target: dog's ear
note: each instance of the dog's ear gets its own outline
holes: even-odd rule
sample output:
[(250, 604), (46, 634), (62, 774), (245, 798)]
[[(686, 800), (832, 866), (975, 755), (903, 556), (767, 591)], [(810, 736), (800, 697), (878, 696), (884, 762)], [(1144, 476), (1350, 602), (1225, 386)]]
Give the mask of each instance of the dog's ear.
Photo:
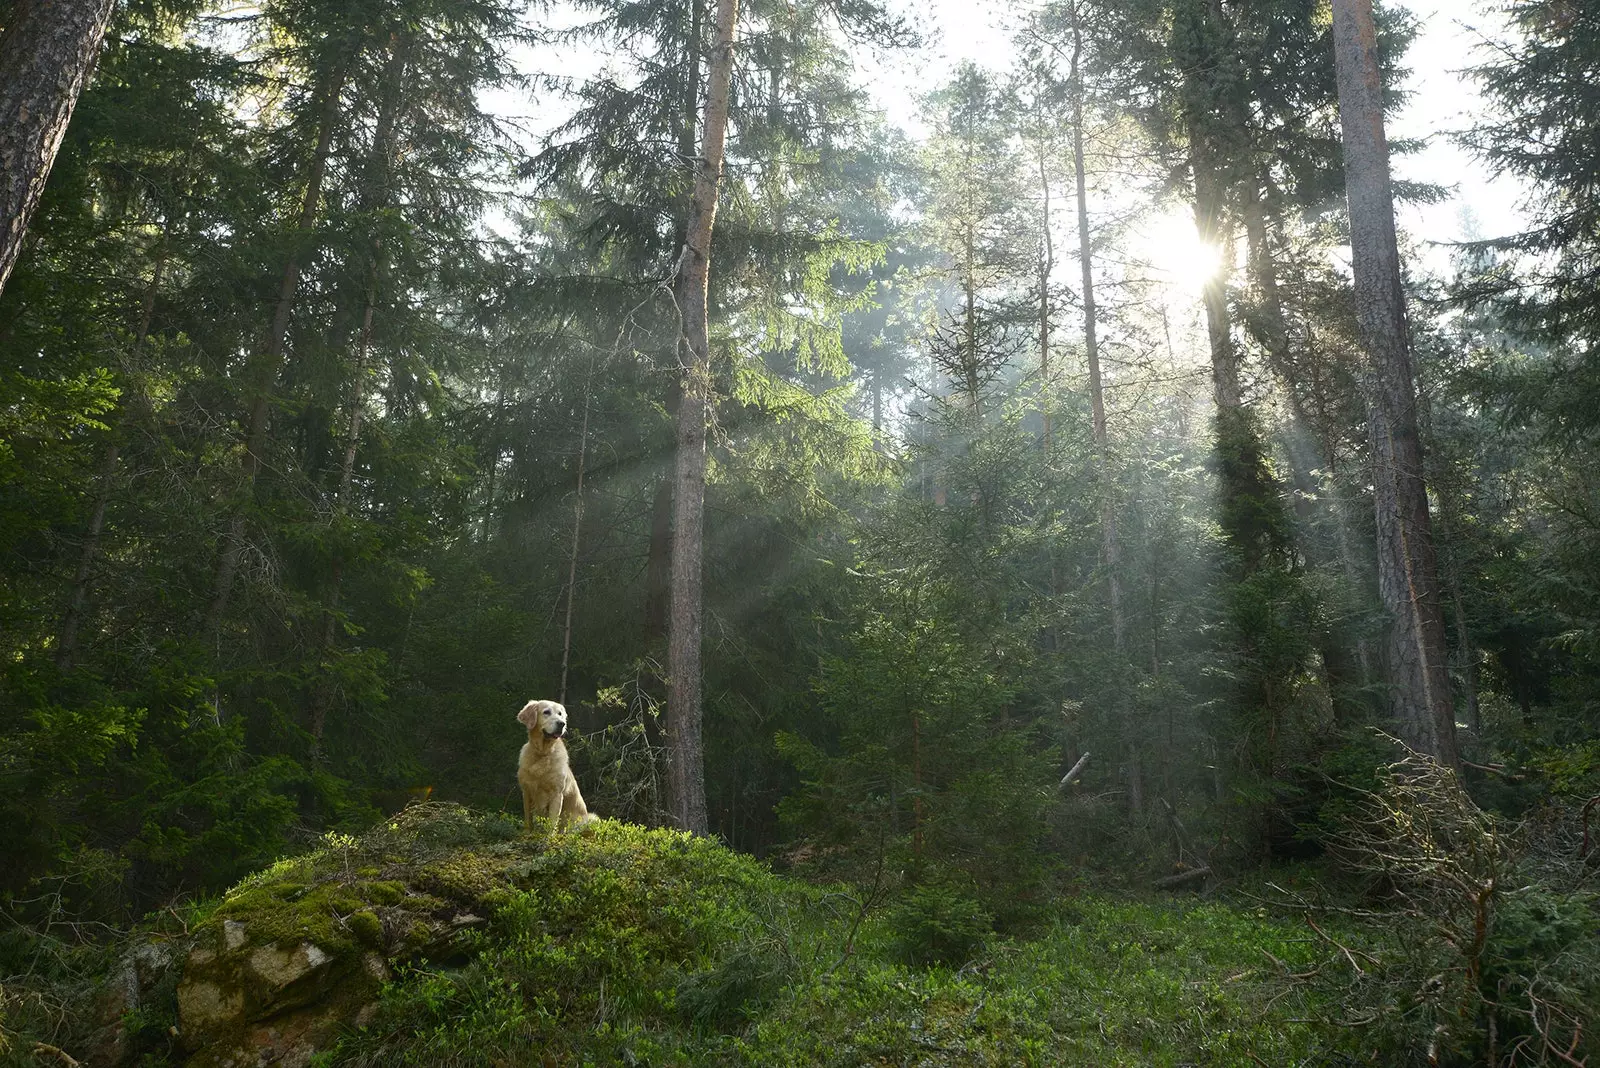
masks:
[(530, 730), (536, 726), (542, 702), (535, 700), (530, 700), (517, 715), (517, 720)]

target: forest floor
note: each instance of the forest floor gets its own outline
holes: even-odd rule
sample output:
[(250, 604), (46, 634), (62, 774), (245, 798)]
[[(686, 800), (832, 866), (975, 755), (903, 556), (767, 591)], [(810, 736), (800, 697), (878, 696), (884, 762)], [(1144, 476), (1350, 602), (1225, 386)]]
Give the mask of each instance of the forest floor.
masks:
[(438, 804), (413, 807), (362, 837), (329, 836), (322, 848), (254, 875), (218, 900), (164, 913), (112, 947), (46, 953), (44, 941), (6, 946), (8, 981), (0, 999), (0, 1065), (38, 1065), (41, 1041), (87, 1063), (218, 1065), (292, 1054), (320, 1065), (772, 1064), (777, 1065), (1274, 1065), (1353, 1063), (1350, 1032), (1316, 1023), (1327, 1015), (1322, 988), (1303, 980), (1328, 961), (1328, 939), (1298, 917), (1195, 897), (1145, 901), (1082, 893), (1042, 906), (1032, 931), (987, 941), (958, 963), (919, 966), (905, 962), (906, 917), (848, 890), (789, 879), (711, 841), (609, 821), (554, 838), (526, 835), (508, 818)]

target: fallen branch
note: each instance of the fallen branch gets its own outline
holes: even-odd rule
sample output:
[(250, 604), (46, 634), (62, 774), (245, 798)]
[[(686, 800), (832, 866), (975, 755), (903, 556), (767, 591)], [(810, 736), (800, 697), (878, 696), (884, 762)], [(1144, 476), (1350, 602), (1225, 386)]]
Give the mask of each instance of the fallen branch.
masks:
[(1376, 957), (1362, 951), (1354, 951), (1325, 933), (1315, 922), (1309, 914), (1306, 918), (1308, 924), (1314, 932), (1340, 950), (1358, 974), (1364, 975), (1365, 971), (1357, 962), (1355, 958), (1358, 953), (1371, 964), (1375, 965), (1379, 963)]
[(1500, 776), (1514, 782), (1524, 781), (1525, 775), (1511, 771), (1504, 765), (1487, 765), (1475, 763), (1465, 759), (1461, 759), (1462, 765), (1483, 772)]
[(1208, 878), (1212, 873), (1212, 869), (1208, 866), (1203, 866), (1157, 880), (1152, 885), (1153, 889), (1162, 890), (1171, 889), (1179, 887)]
[(56, 1046), (41, 1042), (35, 1042), (32, 1051), (36, 1057), (53, 1057), (68, 1068), (80, 1068), (80, 1062), (64, 1051)]
[(1058, 789), (1063, 788), (1076, 781), (1082, 774), (1090, 754), (1086, 750), (1058, 784)]

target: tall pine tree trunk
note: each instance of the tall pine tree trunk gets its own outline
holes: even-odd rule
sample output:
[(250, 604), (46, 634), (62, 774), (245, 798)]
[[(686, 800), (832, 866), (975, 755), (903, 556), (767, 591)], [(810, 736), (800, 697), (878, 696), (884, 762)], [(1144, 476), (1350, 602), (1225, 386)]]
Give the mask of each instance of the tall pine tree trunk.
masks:
[[(245, 370), (251, 401), (246, 430), (238, 501), (225, 535), (216, 570), (213, 595), (204, 621), (207, 634), (217, 634), (228, 604), (244, 546), (249, 504), (263, 461), (273, 388), (282, 360), (292, 311), (297, 297), (303, 250), (295, 249), (284, 266), (272, 318), (263, 346)], [(294, 233), (297, 240), (304, 240), (315, 222), (340, 105), (347, 64), (340, 64), (322, 88), (323, 112), (313, 153), (307, 168), (306, 181)]]
[(1381, 599), (1390, 616), (1385, 657), (1392, 711), (1399, 734), (1408, 745), (1450, 767), (1459, 768), (1448, 674), (1444, 619), (1428, 509), (1406, 309), (1397, 244), (1372, 0), (1333, 0), (1334, 41), (1351, 231), (1352, 260), (1358, 320), (1369, 360), (1362, 377), (1371, 440)]
[(30, 222), (36, 210), (77, 101), (90, 76), (116, 0), (14, 0), (0, 42), (0, 292), (16, 263)]
[[(668, 637), (670, 611), (673, 498), (676, 471), (675, 462), (665, 465), (653, 499), (646, 577), (645, 615), (645, 639), (647, 648), (653, 656)], [(679, 159), (687, 165), (695, 159), (696, 134), (699, 123), (699, 93), (701, 47), (703, 35), (703, 0), (689, 0), (689, 25), (684, 44), (683, 71), (678, 108), (677, 147)], [(690, 201), (693, 191), (691, 182), (674, 225), (674, 250), (682, 250), (687, 232)], [(676, 427), (681, 399), (681, 379), (675, 379), (669, 386), (666, 408), (667, 415)]]
[(703, 609), (703, 532), (707, 434), (712, 398), (707, 306), (711, 247), (728, 121), (738, 0), (718, 0), (708, 71), (708, 86), (701, 144), (674, 296), (683, 325), (679, 346), (683, 384), (678, 416), (671, 579), (672, 591), (668, 657), (669, 807), (681, 828), (700, 835), (708, 832), (701, 725), (701, 656)]
[[(1107, 574), (1108, 600), (1115, 660), (1119, 665), (1126, 662), (1126, 632), (1121, 573), (1121, 550), (1117, 524), (1099, 343), (1092, 252), (1092, 238), (1087, 196), (1084, 124), (1084, 94), (1081, 70), (1083, 37), (1075, 0), (1068, 6), (1073, 35), (1073, 50), (1069, 69), (1073, 134), (1073, 154), (1086, 361), (1088, 366), (1092, 411), (1092, 428), (1100, 490), (1100, 516), (1102, 553)], [(1129, 806), (1137, 814), (1144, 806), (1143, 765), (1139, 734), (1132, 723), (1125, 723), (1129, 777)]]

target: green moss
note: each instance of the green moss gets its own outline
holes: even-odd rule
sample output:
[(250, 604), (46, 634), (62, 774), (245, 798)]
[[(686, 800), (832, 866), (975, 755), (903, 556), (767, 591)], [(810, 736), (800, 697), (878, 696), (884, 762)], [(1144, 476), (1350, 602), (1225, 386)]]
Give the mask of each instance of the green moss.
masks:
[(403, 900), (406, 894), (405, 884), (397, 881), (373, 881), (360, 884), (359, 892), (365, 899), (375, 904), (386, 905), (397, 905)]
[(431, 892), (463, 904), (480, 902), (484, 896), (501, 886), (505, 876), (503, 864), (474, 852), (463, 850), (427, 865), (417, 872), (417, 884)]
[(374, 948), (382, 948), (384, 944), (384, 928), (381, 920), (372, 911), (362, 910), (345, 917), (345, 925), (361, 943)]
[(252, 944), (288, 944), (309, 941), (334, 954), (351, 951), (357, 942), (340, 920), (362, 907), (362, 902), (352, 897), (342, 885), (330, 884), (309, 888), (297, 884), (278, 884), (252, 887), (235, 893), (226, 898), (215, 914), (218, 920), (232, 919), (244, 924), (246, 940)]

